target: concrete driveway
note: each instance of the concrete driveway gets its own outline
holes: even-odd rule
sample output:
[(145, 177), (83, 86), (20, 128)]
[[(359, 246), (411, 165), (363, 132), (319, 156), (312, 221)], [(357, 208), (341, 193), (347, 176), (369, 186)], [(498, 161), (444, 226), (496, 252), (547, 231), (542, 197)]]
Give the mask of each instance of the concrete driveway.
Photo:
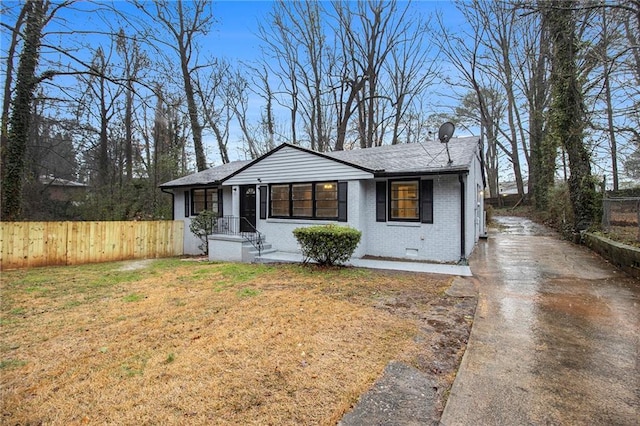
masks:
[(556, 234), (523, 218), (497, 217), (501, 230), (491, 232), (487, 241), (480, 243), (471, 261), (471, 267), (479, 286), (479, 301), (469, 343), (440, 423), (448, 425), (640, 425), (640, 281), (628, 277), (585, 248), (560, 240)]

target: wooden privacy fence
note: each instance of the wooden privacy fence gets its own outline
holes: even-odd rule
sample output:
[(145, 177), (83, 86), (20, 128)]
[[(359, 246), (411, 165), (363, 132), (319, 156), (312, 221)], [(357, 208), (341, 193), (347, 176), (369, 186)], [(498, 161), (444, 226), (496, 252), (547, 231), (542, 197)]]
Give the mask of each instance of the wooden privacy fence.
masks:
[(20, 268), (53, 265), (68, 265), (143, 258), (171, 257), (183, 254), (183, 237), (184, 223), (180, 221), (104, 221), (100, 222), (0, 222), (0, 269)]

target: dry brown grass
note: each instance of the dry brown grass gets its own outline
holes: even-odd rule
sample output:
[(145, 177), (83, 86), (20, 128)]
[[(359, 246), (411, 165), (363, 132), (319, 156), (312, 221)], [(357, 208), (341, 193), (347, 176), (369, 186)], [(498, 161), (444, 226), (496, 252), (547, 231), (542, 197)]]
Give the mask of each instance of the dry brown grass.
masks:
[(418, 323), (408, 315), (396, 315), (380, 306), (400, 295), (417, 295), (421, 304), (439, 298), (451, 280), (442, 277), (416, 274), (388, 273), (354, 269), (319, 270), (292, 266), (272, 266), (198, 263), (163, 260), (144, 265), (140, 270), (119, 270), (123, 263), (3, 272), (1, 287), (0, 382), (1, 424), (334, 424), (370, 386), (390, 361), (414, 352)]

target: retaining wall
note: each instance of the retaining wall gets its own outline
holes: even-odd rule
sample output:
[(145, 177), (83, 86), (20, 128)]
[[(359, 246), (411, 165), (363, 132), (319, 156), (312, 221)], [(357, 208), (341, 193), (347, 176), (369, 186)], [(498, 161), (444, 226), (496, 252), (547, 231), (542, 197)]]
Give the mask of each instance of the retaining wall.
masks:
[(592, 233), (587, 233), (584, 237), (584, 241), (587, 246), (629, 274), (640, 279), (640, 248), (638, 248), (620, 243)]

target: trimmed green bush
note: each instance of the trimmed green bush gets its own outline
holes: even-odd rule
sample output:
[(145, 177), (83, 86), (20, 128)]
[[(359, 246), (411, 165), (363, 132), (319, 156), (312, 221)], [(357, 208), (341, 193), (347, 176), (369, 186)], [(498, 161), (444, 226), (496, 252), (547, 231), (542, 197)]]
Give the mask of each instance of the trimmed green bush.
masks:
[(310, 259), (321, 265), (328, 266), (345, 263), (351, 256), (360, 242), (361, 236), (361, 232), (355, 229), (349, 227), (333, 225), (321, 225), (301, 228), (296, 228), (293, 233), (301, 247), (305, 263)]

